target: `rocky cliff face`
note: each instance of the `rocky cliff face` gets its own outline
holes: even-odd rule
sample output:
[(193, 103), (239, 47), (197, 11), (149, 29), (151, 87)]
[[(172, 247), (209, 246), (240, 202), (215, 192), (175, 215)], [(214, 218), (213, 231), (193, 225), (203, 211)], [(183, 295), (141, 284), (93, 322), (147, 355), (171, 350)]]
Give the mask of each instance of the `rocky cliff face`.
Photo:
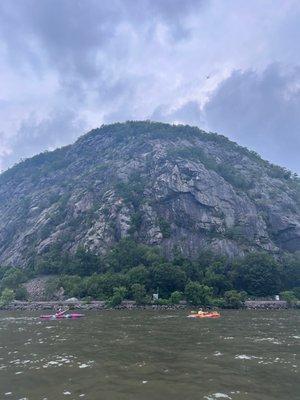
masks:
[(130, 122), (122, 124), (107, 125), (92, 131), (70, 146), (51, 152), (44, 153), (27, 160), (0, 175), (0, 264), (26, 265), (37, 254), (43, 254), (54, 246), (60, 250), (74, 252), (78, 246), (82, 245), (98, 253), (103, 253), (121, 238), (131, 236), (140, 242), (152, 245), (160, 245), (168, 256), (178, 250), (190, 257), (196, 256), (199, 250), (207, 247), (233, 257), (251, 250), (266, 250), (270, 252), (293, 251), (300, 250), (300, 227), (299, 184), (298, 179), (282, 168), (269, 164), (257, 155), (219, 135), (206, 133), (196, 128), (148, 122)]

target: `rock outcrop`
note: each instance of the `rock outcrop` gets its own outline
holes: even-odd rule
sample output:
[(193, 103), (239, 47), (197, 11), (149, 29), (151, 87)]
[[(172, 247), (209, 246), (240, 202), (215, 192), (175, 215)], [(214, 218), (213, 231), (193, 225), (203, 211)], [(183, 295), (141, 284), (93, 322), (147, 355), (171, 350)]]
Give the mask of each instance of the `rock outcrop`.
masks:
[(130, 236), (142, 243), (161, 246), (167, 256), (179, 251), (189, 257), (195, 257), (200, 249), (207, 248), (235, 257), (251, 250), (263, 250), (274, 253), (300, 250), (299, 180), (284, 169), (262, 160), (257, 154), (239, 146), (222, 136), (206, 133), (196, 128), (148, 122), (129, 122), (104, 126), (83, 136), (74, 144), (52, 152), (47, 152), (24, 161), (0, 175), (0, 263), (27, 266), (35, 255), (45, 253), (54, 248), (73, 253), (79, 246), (83, 246), (101, 255), (122, 237)]

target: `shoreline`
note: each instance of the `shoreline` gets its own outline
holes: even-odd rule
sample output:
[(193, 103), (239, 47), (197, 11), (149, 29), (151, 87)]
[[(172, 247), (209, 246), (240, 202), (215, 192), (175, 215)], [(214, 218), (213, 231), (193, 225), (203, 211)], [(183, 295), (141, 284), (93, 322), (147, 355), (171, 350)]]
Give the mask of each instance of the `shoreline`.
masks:
[[(150, 310), (176, 310), (191, 309), (193, 307), (184, 302), (174, 305), (162, 305), (154, 304), (138, 305), (133, 301), (123, 301), (120, 305), (113, 307), (109, 306), (105, 301), (93, 301), (89, 302), (78, 300), (65, 300), (61, 301), (15, 301), (7, 305), (1, 307), (0, 310), (9, 311), (21, 311), (25, 310), (34, 311), (39, 311), (46, 310), (55, 311), (59, 308), (64, 307), (68, 307), (72, 310), (98, 310), (119, 309), (129, 310), (133, 309)], [(285, 301), (253, 301), (244, 301), (243, 306), (239, 309), (260, 310), (280, 310), (293, 308)]]

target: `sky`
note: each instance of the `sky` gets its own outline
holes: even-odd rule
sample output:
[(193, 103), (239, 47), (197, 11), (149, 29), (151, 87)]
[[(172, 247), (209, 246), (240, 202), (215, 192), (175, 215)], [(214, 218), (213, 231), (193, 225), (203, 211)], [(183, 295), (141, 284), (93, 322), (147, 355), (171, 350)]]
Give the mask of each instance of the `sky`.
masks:
[(4, 170), (21, 160), (45, 150), (50, 150), (71, 143), (84, 133), (105, 123), (130, 120), (150, 120), (195, 125), (205, 130), (219, 133), (261, 154), (266, 159), (300, 174), (300, 23), (300, 0), (42, 0), (0, 0), (0, 170)]

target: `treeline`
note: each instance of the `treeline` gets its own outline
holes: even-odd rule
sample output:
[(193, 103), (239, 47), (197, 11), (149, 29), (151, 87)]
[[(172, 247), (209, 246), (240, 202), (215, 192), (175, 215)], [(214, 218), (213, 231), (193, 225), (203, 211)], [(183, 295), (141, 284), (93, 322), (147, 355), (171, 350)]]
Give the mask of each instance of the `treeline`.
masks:
[(185, 299), (190, 303), (197, 306), (214, 306), (238, 308), (247, 297), (266, 297), (281, 293), (281, 297), (295, 303), (300, 297), (300, 255), (285, 254), (279, 262), (266, 253), (251, 253), (241, 259), (232, 261), (207, 251), (200, 253), (198, 258), (194, 262), (176, 254), (172, 261), (168, 261), (160, 254), (159, 249), (136, 243), (130, 239), (123, 239), (104, 257), (100, 257), (80, 247), (74, 255), (61, 253), (59, 249), (54, 247), (45, 256), (36, 258), (30, 267), (25, 270), (12, 267), (1, 267), (0, 272), (2, 303), (9, 301), (14, 298), (22, 300), (27, 298), (27, 293), (22, 284), (32, 277), (43, 275), (52, 275), (47, 284), (45, 298), (50, 300), (57, 291), (62, 287), (66, 297), (74, 297), (90, 300), (94, 299), (108, 301), (112, 306), (119, 304), (124, 298), (134, 300), (139, 304), (151, 303), (154, 292), (159, 294), (158, 304), (175, 304)]

